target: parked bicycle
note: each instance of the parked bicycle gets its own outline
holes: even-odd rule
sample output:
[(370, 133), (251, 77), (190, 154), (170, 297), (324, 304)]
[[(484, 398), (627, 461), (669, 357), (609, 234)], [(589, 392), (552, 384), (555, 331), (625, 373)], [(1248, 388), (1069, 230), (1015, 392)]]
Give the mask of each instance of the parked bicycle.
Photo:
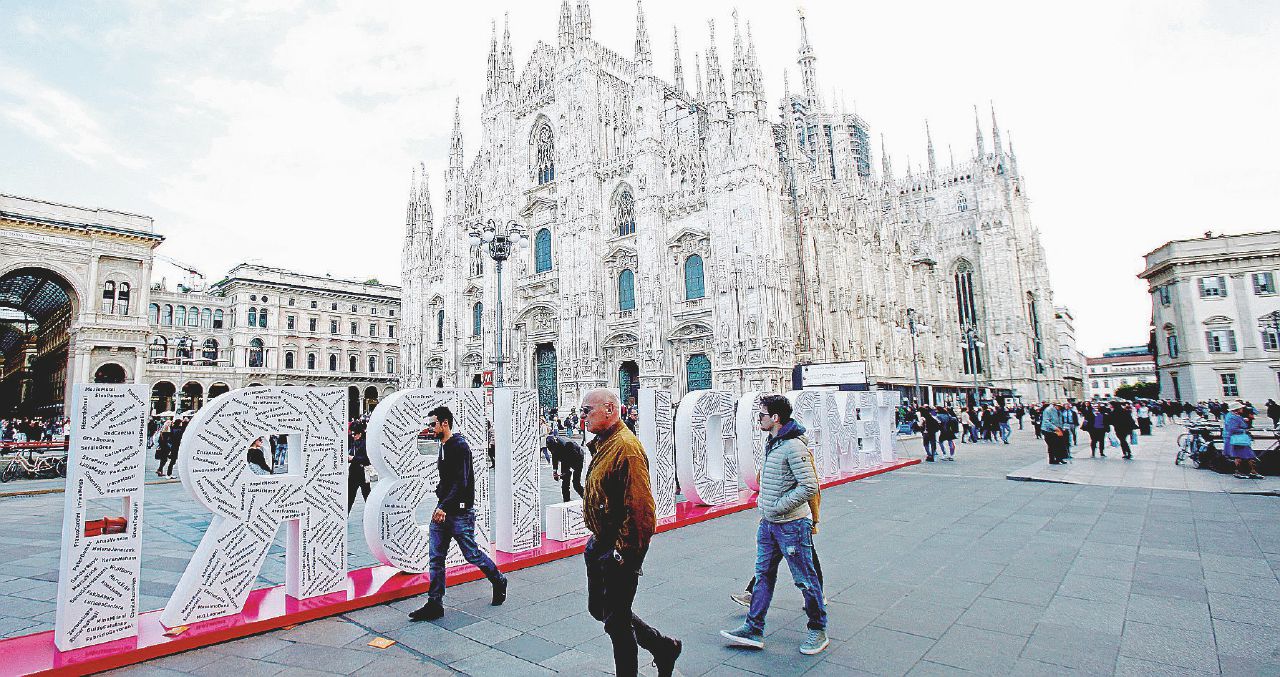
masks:
[(0, 472), (0, 482), (8, 482), (12, 480), (21, 478), (30, 479), (40, 479), (60, 477), (66, 477), (67, 467), (66, 455), (51, 456), (47, 455), (42, 451), (26, 450), (14, 454)]
[(1186, 431), (1177, 438), (1178, 453), (1175, 459), (1175, 465), (1179, 465), (1188, 460), (1197, 468), (1203, 467), (1207, 461), (1209, 456), (1217, 452), (1213, 447), (1215, 435), (1219, 429), (1217, 426), (1207, 425), (1189, 424)]

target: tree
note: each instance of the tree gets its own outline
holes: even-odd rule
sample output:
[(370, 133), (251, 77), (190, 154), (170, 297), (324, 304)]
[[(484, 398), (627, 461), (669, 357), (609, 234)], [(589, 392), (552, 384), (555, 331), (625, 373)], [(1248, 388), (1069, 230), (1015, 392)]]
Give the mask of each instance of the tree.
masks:
[(1118, 397), (1131, 400), (1138, 398), (1149, 399), (1156, 399), (1159, 395), (1159, 384), (1151, 382), (1140, 381), (1133, 384), (1121, 386), (1116, 389), (1115, 394)]

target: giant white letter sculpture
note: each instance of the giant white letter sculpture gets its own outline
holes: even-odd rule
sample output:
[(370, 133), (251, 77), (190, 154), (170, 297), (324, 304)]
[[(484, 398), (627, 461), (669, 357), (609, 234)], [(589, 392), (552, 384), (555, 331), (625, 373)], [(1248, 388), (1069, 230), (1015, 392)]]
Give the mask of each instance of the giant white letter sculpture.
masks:
[(702, 390), (688, 393), (682, 399), (677, 413), (676, 428), (676, 447), (677, 469), (682, 493), (691, 501), (704, 505), (720, 505), (736, 501), (739, 495), (737, 461), (737, 453), (734, 447), (735, 432), (734, 399), (730, 392), (715, 390)]
[(494, 392), (495, 472), (497, 480), (496, 501), (495, 549), (511, 553), (527, 551), (541, 547), (542, 535), (538, 408), (537, 392), (529, 389), (497, 388)]
[(813, 456), (819, 479), (825, 480), (831, 477), (831, 460), (837, 452), (836, 439), (837, 431), (830, 428), (835, 422), (835, 418), (828, 415), (834, 397), (831, 392), (811, 390), (788, 391), (786, 396), (792, 404), (794, 417), (806, 428), (809, 449)]
[(766, 433), (760, 430), (758, 414), (763, 393), (756, 391), (749, 391), (737, 400), (736, 419), (737, 434), (735, 443), (739, 477), (751, 491), (759, 492), (758, 471), (762, 467), (766, 438)]
[[(346, 464), (345, 388), (251, 387), (223, 394), (209, 402), (193, 418), (181, 444), (178, 468), (185, 489), (215, 515), (159, 620), (166, 628), (241, 612), (282, 521), (288, 525), (285, 593), (299, 599), (343, 591), (346, 584), (347, 524), (345, 506)], [(254, 439), (277, 434), (289, 434), (288, 474), (258, 476), (250, 471), (245, 452)]]
[(639, 409), (638, 436), (648, 458), (651, 486), (655, 504), (655, 515), (658, 520), (675, 515), (676, 476), (674, 432), (672, 426), (671, 392), (665, 389), (641, 388), (639, 392)]
[[(454, 431), (462, 433), (472, 447), (475, 485), (476, 540), (479, 547), (490, 555), (489, 480), (487, 459), (482, 446), (486, 439), (483, 391), (479, 389), (411, 389), (396, 392), (379, 403), (368, 423), (367, 452), (380, 477), (366, 504), (363, 522), (364, 533), (371, 554), (383, 563), (409, 573), (423, 573), (429, 570), (429, 524), (418, 524), (414, 513), (421, 503), (433, 509), (436, 503), (434, 490), (438, 483), (437, 455), (420, 452), (418, 437), (425, 425), (428, 412), (438, 406), (447, 406), (455, 417)], [(446, 568), (467, 563), (457, 548), (450, 548)]]
[[(147, 405), (147, 386), (140, 384), (116, 385), (77, 385), (73, 387), (71, 415), (71, 444), (68, 453), (54, 639), (57, 648), (64, 651), (137, 635), (137, 626), (145, 461), (145, 420)], [(89, 501), (112, 498), (122, 502), (122, 511), (108, 522), (101, 514), (88, 515)]]

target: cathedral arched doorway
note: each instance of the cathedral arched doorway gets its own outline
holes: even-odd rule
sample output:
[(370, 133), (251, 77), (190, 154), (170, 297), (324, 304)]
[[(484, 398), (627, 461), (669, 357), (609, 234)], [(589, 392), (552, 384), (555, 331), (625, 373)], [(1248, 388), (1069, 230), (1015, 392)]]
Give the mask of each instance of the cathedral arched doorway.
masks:
[(618, 378), (619, 396), (623, 404), (630, 407), (638, 403), (639, 383), (639, 372), (638, 365), (633, 361), (628, 360), (621, 364), (618, 371)]
[(534, 368), (539, 400), (540, 410), (545, 411), (549, 409), (558, 407), (558, 362), (555, 346), (549, 343), (543, 343), (536, 347)]
[(153, 385), (151, 396), (151, 404), (153, 413), (157, 414), (174, 411), (176, 387), (173, 383), (166, 381), (159, 381)]
[(93, 382), (100, 384), (124, 384), (128, 378), (124, 367), (116, 363), (105, 363), (96, 370), (94, 375)]
[(63, 414), (63, 403), (68, 375), (68, 361), (70, 338), (67, 330), (79, 304), (74, 288), (63, 276), (46, 268), (24, 267), (10, 271), (0, 278), (0, 372), (5, 375), (0, 382), (0, 416), (57, 416)]
[(353, 385), (348, 387), (347, 391), (348, 401), (348, 419), (352, 420), (360, 417), (361, 411), (361, 392), (358, 386)]

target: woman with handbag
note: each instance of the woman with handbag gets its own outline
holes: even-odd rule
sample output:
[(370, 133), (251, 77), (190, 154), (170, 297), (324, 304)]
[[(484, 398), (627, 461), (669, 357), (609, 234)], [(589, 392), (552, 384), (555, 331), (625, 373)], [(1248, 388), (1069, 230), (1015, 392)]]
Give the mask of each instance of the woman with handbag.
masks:
[[(1252, 439), (1248, 432), (1249, 422), (1244, 418), (1249, 409), (1248, 405), (1242, 401), (1236, 401), (1232, 406), (1223, 423), (1223, 456), (1233, 459), (1236, 468), (1235, 477), (1241, 479), (1263, 479), (1262, 475), (1257, 472), (1256, 463), (1256, 456), (1252, 449)], [(1244, 472), (1247, 466), (1249, 472)]]

